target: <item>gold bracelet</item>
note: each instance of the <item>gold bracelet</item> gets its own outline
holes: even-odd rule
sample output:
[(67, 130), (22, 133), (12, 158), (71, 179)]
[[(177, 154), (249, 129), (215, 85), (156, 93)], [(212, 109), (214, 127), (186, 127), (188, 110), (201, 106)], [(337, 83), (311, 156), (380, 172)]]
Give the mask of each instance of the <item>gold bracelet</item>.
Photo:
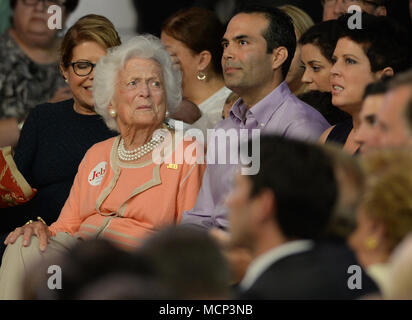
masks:
[(33, 223), (33, 220), (29, 220), (29, 221), (24, 224), (27, 225)]
[(47, 223), (39, 216), (38, 215), (37, 220), (41, 222), (45, 225), (47, 226)]

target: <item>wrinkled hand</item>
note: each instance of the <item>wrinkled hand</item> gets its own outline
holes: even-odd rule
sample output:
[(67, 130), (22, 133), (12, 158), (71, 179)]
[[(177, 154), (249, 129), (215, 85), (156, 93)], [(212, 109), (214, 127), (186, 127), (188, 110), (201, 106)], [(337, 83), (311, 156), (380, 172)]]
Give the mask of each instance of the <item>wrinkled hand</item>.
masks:
[(61, 88), (57, 89), (53, 96), (49, 101), (50, 103), (54, 103), (67, 100), (73, 98), (71, 90), (69, 87), (59, 87)]
[(39, 221), (35, 222), (17, 228), (12, 232), (8, 235), (4, 243), (6, 245), (15, 243), (15, 242), (20, 235), (23, 235), (23, 246), (26, 247), (30, 245), (31, 239), (33, 235), (37, 236), (39, 240), (40, 246), (40, 251), (45, 251), (51, 235), (47, 225)]
[(230, 272), (232, 277), (232, 283), (235, 284), (239, 283), (243, 278), (252, 260), (252, 256), (250, 250), (246, 248), (233, 245), (229, 232), (224, 231), (220, 229), (214, 228), (209, 231), (209, 234), (217, 241), (221, 248), (222, 252), (228, 263)]

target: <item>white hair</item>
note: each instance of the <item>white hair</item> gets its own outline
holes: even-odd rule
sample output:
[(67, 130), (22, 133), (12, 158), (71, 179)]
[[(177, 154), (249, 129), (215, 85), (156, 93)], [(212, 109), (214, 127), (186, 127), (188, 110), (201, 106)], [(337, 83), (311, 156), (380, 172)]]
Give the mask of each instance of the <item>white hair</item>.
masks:
[(139, 35), (116, 47), (108, 49), (108, 54), (100, 59), (96, 66), (94, 75), (93, 88), (93, 94), (95, 105), (95, 112), (102, 116), (106, 124), (109, 128), (118, 132), (119, 130), (115, 119), (109, 115), (108, 108), (113, 98), (115, 91), (115, 85), (119, 71), (123, 70), (126, 63), (132, 58), (152, 59), (158, 63), (162, 69), (167, 105), (166, 103), (167, 110), (171, 113), (175, 112), (182, 99), (182, 94), (181, 83), (182, 79), (181, 72), (174, 68), (169, 54), (158, 38), (152, 35)]

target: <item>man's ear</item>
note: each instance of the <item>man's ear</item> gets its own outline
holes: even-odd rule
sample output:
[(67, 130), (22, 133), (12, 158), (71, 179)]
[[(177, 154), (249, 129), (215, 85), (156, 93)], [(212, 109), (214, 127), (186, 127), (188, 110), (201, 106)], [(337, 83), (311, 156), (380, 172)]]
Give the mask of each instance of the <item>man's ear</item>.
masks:
[(261, 221), (270, 221), (274, 219), (276, 205), (276, 201), (274, 193), (271, 190), (267, 189), (263, 189), (259, 194), (255, 196), (255, 200), (257, 204), (259, 210), (257, 210), (259, 217)]
[(272, 55), (272, 69), (275, 70), (280, 68), (287, 59), (289, 54), (287, 48), (282, 46), (273, 50)]
[(204, 50), (198, 54), (198, 71), (205, 71), (208, 67), (212, 59), (212, 56), (210, 52), (206, 50)]
[(391, 67), (387, 67), (383, 69), (379, 71), (378, 71), (375, 73), (378, 80), (380, 80), (385, 77), (393, 77), (394, 75), (394, 71)]
[(68, 67), (66, 70), (62, 64), (59, 64), (60, 71), (64, 79), (67, 80), (68, 78), (68, 72), (69, 74)]

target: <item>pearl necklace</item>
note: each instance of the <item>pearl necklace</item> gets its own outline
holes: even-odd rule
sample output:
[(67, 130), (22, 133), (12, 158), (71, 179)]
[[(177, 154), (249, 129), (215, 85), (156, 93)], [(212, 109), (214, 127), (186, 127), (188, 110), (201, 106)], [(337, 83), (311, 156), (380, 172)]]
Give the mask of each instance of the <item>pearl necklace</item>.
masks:
[(121, 140), (118, 147), (118, 155), (121, 160), (126, 161), (132, 161), (140, 159), (142, 157), (156, 148), (156, 146), (163, 142), (165, 138), (161, 133), (156, 133), (158, 134), (153, 135), (152, 139), (147, 143), (133, 150), (127, 151), (124, 146), (124, 141), (122, 138)]

